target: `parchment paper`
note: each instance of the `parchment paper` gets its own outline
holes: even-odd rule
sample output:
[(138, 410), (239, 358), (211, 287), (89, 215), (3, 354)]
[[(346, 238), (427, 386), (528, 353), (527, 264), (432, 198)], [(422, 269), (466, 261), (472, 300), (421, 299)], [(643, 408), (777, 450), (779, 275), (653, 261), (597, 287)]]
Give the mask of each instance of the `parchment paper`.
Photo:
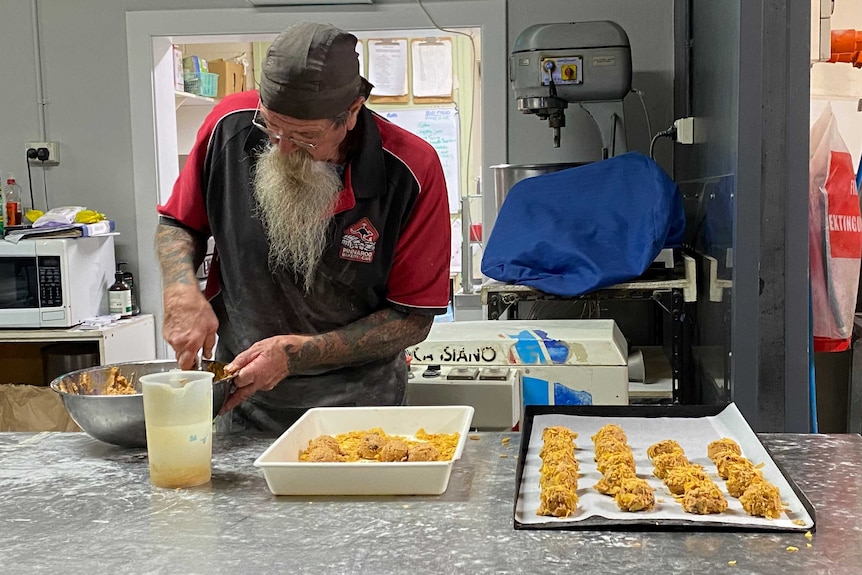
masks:
[[(632, 522), (680, 521), (720, 526), (765, 526), (773, 529), (806, 531), (815, 525), (813, 519), (736, 407), (733, 403), (716, 416), (687, 418), (603, 417), (555, 414), (541, 414), (534, 417), (515, 510), (515, 519), (522, 524), (576, 523), (592, 517), (601, 517), (622, 525)], [(600, 493), (593, 488), (601, 477), (596, 467), (591, 437), (602, 426), (611, 423), (619, 424), (626, 433), (636, 464), (637, 475), (646, 480), (655, 489), (656, 503), (654, 510), (634, 513), (620, 511), (612, 497)], [(556, 425), (566, 426), (579, 434), (575, 454), (581, 468), (577, 493), (579, 500), (577, 512), (566, 519), (535, 515), (539, 505), (539, 471), (543, 429)], [(653, 466), (646, 454), (647, 446), (665, 439), (674, 439), (679, 443), (690, 461), (701, 465), (722, 491), (728, 502), (728, 509), (721, 514), (697, 515), (686, 513), (662, 482), (652, 474)], [(730, 496), (712, 461), (707, 456), (708, 443), (723, 437), (733, 438), (740, 445), (743, 455), (756, 465), (761, 463), (764, 477), (778, 487), (786, 510), (779, 519), (768, 519), (749, 516), (743, 509), (738, 499)]]

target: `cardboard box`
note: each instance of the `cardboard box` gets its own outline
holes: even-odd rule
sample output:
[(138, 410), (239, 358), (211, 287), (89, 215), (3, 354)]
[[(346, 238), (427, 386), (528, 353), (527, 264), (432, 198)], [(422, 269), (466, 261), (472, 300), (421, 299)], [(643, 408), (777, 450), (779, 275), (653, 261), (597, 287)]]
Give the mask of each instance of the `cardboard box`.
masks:
[(210, 73), (219, 74), (217, 98), (221, 98), (227, 95), (244, 91), (245, 89), (245, 70), (242, 64), (221, 59), (208, 61), (208, 68)]
[(177, 91), (183, 91), (185, 90), (183, 75), (184, 71), (183, 66), (183, 56), (182, 52), (178, 46), (174, 45), (172, 46), (173, 60), (173, 66), (174, 88)]

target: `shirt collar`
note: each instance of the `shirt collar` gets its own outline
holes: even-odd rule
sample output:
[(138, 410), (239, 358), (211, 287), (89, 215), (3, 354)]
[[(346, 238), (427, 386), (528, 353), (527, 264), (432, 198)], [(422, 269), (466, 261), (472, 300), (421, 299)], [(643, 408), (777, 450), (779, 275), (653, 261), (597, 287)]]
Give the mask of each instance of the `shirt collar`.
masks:
[(355, 198), (369, 198), (381, 195), (386, 192), (386, 178), (384, 158), (381, 136), (374, 118), (374, 114), (363, 105), (357, 116), (356, 126), (349, 132), (349, 165), (348, 170), (350, 177), (346, 180), (352, 188)]

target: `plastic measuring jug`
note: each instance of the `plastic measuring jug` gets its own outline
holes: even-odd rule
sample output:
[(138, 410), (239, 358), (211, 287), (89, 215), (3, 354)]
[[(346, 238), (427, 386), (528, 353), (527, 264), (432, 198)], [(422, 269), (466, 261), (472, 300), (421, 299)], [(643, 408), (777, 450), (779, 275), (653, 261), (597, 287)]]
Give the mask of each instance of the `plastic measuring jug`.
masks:
[(197, 486), (209, 482), (211, 477), (212, 443), (213, 373), (204, 371), (189, 371), (174, 370), (141, 376), (150, 477), (152, 485), (159, 487), (176, 488)]

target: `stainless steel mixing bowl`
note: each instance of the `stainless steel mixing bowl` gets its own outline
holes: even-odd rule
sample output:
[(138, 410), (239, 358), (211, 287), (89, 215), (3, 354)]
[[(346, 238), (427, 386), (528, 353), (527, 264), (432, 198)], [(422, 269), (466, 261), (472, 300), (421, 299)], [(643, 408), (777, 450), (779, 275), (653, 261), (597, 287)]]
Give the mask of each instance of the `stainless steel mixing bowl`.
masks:
[[(68, 413), (81, 429), (96, 439), (122, 447), (146, 447), (143, 401), (139, 378), (143, 375), (167, 371), (179, 368), (175, 360), (154, 360), (149, 361), (122, 363), (88, 368), (72, 372), (59, 377), (51, 382), (50, 387), (59, 394)], [(119, 373), (135, 386), (138, 393), (126, 395), (99, 395), (110, 381), (110, 368), (117, 368)], [(213, 381), (213, 416), (217, 415), (229, 394), (230, 380)], [(71, 392), (84, 374), (88, 374), (93, 394), (82, 394)], [(220, 376), (219, 364), (213, 362), (206, 368)]]

